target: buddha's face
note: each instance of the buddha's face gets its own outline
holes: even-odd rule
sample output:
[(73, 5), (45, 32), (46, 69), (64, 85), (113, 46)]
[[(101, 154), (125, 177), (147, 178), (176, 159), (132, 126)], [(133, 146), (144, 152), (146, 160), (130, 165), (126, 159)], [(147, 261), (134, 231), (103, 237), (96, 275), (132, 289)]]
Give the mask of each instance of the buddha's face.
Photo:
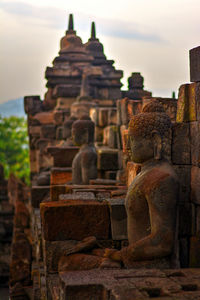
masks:
[(64, 127), (64, 138), (66, 139), (71, 137), (71, 128), (69, 126), (65, 126), (67, 127)]
[(154, 146), (153, 141), (151, 138), (147, 138), (141, 137), (142, 136), (136, 137), (134, 136), (129, 133), (129, 141), (128, 146), (130, 147), (131, 159), (133, 162), (142, 164), (143, 163), (153, 158), (154, 158)]
[(72, 128), (72, 135), (73, 143), (74, 141), (75, 145), (80, 146), (84, 144), (87, 144), (88, 142), (88, 135), (86, 130), (84, 133), (79, 131), (78, 129), (74, 128)]

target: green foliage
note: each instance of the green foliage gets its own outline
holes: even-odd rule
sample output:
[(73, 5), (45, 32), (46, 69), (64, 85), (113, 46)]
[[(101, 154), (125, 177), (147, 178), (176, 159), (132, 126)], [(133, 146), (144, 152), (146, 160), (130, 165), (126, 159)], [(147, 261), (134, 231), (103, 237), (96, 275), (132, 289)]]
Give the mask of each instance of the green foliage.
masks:
[(0, 161), (4, 167), (5, 176), (8, 177), (11, 172), (15, 174), (18, 177), (25, 180), (28, 185), (30, 182), (29, 176), (30, 172), (29, 161), (29, 151), (27, 129), (27, 123), (25, 118), (12, 116), (7, 118), (3, 118), (0, 114)]

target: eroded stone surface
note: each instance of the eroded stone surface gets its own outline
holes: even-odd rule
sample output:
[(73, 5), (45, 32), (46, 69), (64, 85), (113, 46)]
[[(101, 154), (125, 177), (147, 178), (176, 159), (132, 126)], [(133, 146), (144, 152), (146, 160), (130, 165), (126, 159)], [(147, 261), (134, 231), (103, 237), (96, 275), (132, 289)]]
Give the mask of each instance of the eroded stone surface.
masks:
[(49, 241), (64, 240), (80, 240), (88, 236), (95, 236), (99, 239), (108, 239), (110, 235), (110, 226), (109, 211), (107, 203), (101, 203), (96, 201), (84, 200), (67, 200), (69, 201), (43, 203), (40, 205), (44, 239)]

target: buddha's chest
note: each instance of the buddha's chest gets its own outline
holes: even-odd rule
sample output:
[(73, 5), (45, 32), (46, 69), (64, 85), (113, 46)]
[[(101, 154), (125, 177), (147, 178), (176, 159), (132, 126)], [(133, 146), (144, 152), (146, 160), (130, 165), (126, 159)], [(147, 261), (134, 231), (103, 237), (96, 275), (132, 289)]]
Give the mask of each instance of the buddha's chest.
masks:
[(143, 216), (141, 215), (146, 215), (149, 210), (148, 205), (146, 198), (145, 191), (145, 186), (144, 186), (146, 183), (145, 176), (141, 176), (137, 176), (137, 177), (130, 186), (127, 193), (126, 202), (125, 200), (126, 206), (127, 214), (130, 214), (136, 218)]
[(74, 169), (81, 169), (81, 152), (79, 151), (76, 155), (73, 160), (72, 167)]

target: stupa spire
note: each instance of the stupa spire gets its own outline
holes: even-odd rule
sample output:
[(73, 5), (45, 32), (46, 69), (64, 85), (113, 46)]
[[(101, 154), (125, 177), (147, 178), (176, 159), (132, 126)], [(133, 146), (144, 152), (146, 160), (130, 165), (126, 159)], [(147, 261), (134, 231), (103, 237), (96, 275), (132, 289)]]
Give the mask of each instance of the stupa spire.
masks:
[(95, 22), (92, 22), (91, 29), (91, 39), (96, 39), (96, 29)]
[(68, 30), (72, 30), (73, 32), (74, 28), (74, 23), (73, 18), (73, 14), (70, 14), (69, 16), (68, 29)]

